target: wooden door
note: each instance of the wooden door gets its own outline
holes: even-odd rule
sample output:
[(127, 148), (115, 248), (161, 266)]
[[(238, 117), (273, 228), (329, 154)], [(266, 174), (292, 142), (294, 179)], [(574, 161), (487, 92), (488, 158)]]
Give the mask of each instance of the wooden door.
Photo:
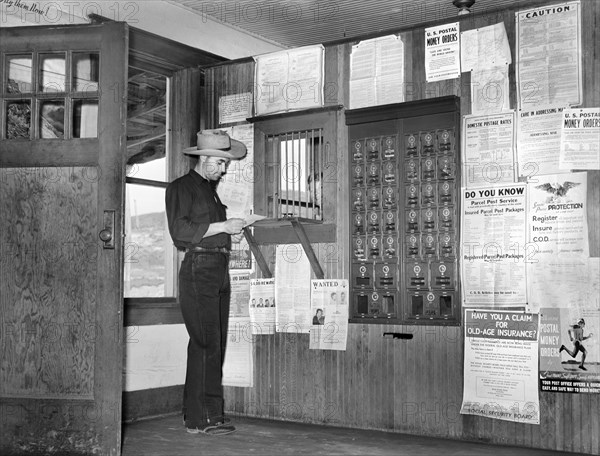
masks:
[(122, 375), (122, 218), (124, 175), (128, 29), (125, 23), (93, 25), (5, 28), (0, 30), (0, 68), (2, 77), (0, 123), (0, 347), (0, 454), (120, 454)]

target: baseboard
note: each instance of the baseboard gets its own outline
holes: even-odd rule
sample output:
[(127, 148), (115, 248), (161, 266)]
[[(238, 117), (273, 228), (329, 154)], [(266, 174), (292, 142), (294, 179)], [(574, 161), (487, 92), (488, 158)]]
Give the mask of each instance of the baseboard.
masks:
[(183, 389), (183, 385), (177, 385), (173, 386), (134, 391), (124, 391), (122, 397), (122, 422), (131, 422), (152, 417), (162, 416), (177, 413), (181, 413), (182, 407)]

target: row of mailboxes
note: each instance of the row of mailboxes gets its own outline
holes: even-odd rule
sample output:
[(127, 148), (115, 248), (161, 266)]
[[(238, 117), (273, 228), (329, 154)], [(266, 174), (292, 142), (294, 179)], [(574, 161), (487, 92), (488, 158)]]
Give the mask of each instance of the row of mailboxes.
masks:
[(357, 261), (377, 260), (381, 258), (386, 259), (400, 258), (401, 254), (399, 242), (404, 242), (404, 259), (443, 259), (447, 260), (456, 258), (456, 236), (454, 232), (446, 233), (411, 233), (399, 238), (396, 234), (353, 236), (352, 241), (352, 260)]
[[(441, 291), (416, 291), (406, 293), (405, 299), (408, 304), (404, 307), (405, 311), (405, 318), (417, 320), (438, 319), (448, 319), (456, 317), (457, 294), (452, 291)], [(396, 304), (401, 293), (389, 290), (379, 290), (369, 291), (365, 290), (363, 291), (356, 291), (353, 295), (353, 307), (356, 313), (355, 317), (367, 317), (396, 318)]]
[(405, 161), (403, 166), (404, 172), (400, 168), (400, 162), (392, 161), (359, 163), (355, 163), (352, 168), (352, 187), (369, 187), (374, 185), (393, 184), (403, 181), (408, 182), (418, 181), (451, 180), (456, 177), (456, 167), (453, 156), (439, 156), (438, 157), (412, 158)]
[[(371, 113), (377, 120), (367, 121), (368, 115), (365, 111), (346, 113), (346, 121), (349, 128), (349, 176), (350, 266), (352, 298), (352, 313), (354, 318), (387, 318), (397, 321), (443, 321), (447, 325), (459, 318), (457, 295), (459, 291), (457, 262), (458, 246), (460, 193), (458, 185), (461, 169), (457, 134), (460, 117), (456, 110), (457, 100), (442, 100), (442, 105), (432, 104), (430, 99), (416, 117), (408, 104), (382, 112), (380, 106)], [(440, 106), (444, 106), (444, 111), (437, 113)]]
[(437, 183), (410, 184), (405, 187), (405, 199), (404, 197), (405, 206), (412, 207), (438, 205), (450, 205), (455, 203), (456, 199), (456, 194), (453, 183), (448, 182), (444, 182), (436, 184)]
[(404, 226), (399, 226), (399, 213), (395, 210), (382, 211), (370, 210), (365, 213), (359, 212), (353, 213), (351, 232), (354, 235), (369, 234), (390, 233), (401, 231), (408, 233), (442, 231), (455, 231), (458, 223), (457, 215), (453, 206), (445, 206), (437, 208), (410, 209), (405, 211)]
[(407, 318), (421, 319), (442, 318), (455, 318), (457, 313), (455, 308), (456, 304), (456, 293), (451, 291), (415, 291), (408, 293), (407, 300), (408, 304), (407, 309)]
[[(456, 290), (457, 280), (456, 262), (433, 261), (431, 262), (408, 262), (404, 264), (404, 278), (406, 288), (410, 290)], [(377, 262), (369, 263), (353, 263), (351, 271), (352, 277), (352, 287), (356, 289), (394, 289), (398, 288), (400, 277), (400, 267), (394, 263)]]
[[(410, 157), (443, 154), (453, 154), (455, 151), (455, 138), (453, 130), (447, 129), (405, 134), (403, 147), (406, 156)], [(358, 139), (351, 141), (352, 160), (355, 162), (384, 160), (398, 157), (398, 149), (396, 146), (396, 135), (386, 136)]]
[[(454, 190), (454, 185), (450, 182), (428, 182), (420, 184), (410, 184), (405, 187), (405, 193), (404, 206), (417, 207), (415, 206), (454, 205), (456, 200), (456, 194)], [(393, 209), (397, 208), (401, 200), (399, 194), (399, 187), (390, 185), (372, 186), (368, 188), (352, 188), (352, 211), (361, 212), (366, 210)]]

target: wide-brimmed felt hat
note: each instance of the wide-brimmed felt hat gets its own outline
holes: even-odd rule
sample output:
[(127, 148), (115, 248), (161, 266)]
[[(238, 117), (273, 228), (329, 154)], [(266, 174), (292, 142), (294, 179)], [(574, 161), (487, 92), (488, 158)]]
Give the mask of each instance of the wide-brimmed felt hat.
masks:
[(183, 150), (184, 154), (199, 156), (199, 155), (221, 157), (232, 159), (241, 159), (246, 155), (247, 149), (243, 143), (230, 137), (225, 131), (216, 129), (212, 130), (202, 130), (197, 133), (197, 145), (194, 147), (190, 147)]

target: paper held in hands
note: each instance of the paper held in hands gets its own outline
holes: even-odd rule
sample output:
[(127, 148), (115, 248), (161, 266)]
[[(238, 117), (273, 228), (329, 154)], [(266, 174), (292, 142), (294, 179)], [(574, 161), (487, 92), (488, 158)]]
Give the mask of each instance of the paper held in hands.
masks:
[(255, 223), (255, 222), (266, 218), (266, 216), (255, 214), (251, 214), (244, 217), (245, 221), (244, 226), (245, 227), (249, 226)]

